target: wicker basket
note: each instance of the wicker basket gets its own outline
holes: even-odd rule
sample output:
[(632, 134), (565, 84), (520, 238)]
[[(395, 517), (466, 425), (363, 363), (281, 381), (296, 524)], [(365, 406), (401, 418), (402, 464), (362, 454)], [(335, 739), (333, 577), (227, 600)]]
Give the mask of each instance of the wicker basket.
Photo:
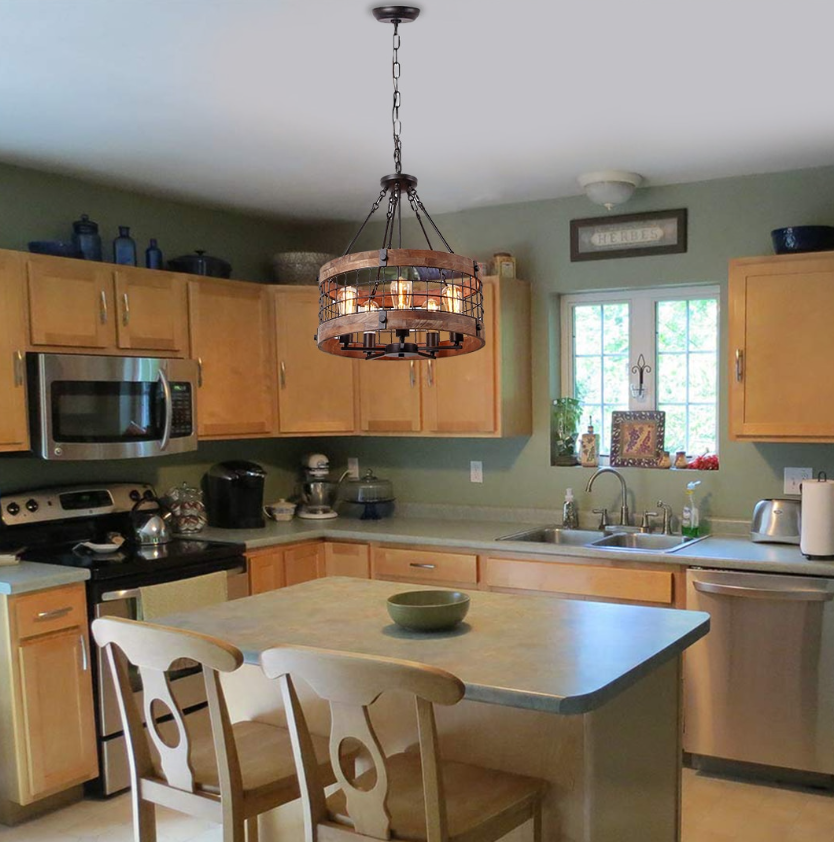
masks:
[(316, 284), (318, 279), (318, 272), (321, 266), (334, 258), (333, 254), (312, 252), (286, 252), (275, 254), (272, 259), (273, 270), (275, 281), (280, 284), (300, 285), (305, 284)]

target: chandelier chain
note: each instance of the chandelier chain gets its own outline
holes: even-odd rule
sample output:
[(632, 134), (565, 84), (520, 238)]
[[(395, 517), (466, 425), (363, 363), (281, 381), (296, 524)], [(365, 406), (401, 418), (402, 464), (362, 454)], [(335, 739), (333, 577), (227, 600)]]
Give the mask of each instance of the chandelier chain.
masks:
[(401, 153), (402, 149), (400, 136), (401, 128), (401, 122), (399, 116), (401, 97), (399, 89), (399, 80), (401, 68), (398, 57), (398, 52), (400, 45), (400, 37), (398, 31), (399, 20), (394, 20), (392, 69), (393, 81), (393, 97), (392, 118), (395, 170), (397, 174), (402, 173)]

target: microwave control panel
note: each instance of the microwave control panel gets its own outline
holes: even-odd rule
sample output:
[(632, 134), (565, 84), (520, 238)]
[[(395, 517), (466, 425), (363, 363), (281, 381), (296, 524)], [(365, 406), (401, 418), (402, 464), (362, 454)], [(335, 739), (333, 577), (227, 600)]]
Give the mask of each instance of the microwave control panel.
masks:
[(172, 403), (172, 421), (171, 438), (183, 437), (192, 435), (194, 431), (193, 409), (194, 399), (192, 392), (192, 384), (188, 382), (174, 382), (170, 383)]

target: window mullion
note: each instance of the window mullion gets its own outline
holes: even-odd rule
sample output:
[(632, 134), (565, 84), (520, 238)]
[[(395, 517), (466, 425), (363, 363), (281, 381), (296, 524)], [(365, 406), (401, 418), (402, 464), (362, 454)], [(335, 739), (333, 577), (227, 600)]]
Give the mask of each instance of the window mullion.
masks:
[[(655, 328), (653, 315), (654, 301), (644, 296), (635, 296), (630, 303), (629, 360), (628, 368), (629, 396), (629, 410), (649, 410), (654, 408), (655, 404), (654, 380), (656, 369), (654, 332)], [(638, 375), (632, 374), (631, 369), (636, 363), (641, 353), (652, 370), (651, 372), (643, 377), (646, 390), (643, 400), (632, 396), (630, 387), (638, 382)]]

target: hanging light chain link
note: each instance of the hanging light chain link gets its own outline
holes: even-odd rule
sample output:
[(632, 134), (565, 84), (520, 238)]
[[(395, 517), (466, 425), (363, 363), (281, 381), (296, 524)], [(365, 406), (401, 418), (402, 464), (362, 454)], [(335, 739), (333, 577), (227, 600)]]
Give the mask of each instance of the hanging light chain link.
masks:
[(401, 141), (400, 137), (401, 125), (399, 114), (401, 99), (399, 88), (399, 80), (401, 67), (398, 58), (398, 52), (400, 45), (400, 37), (398, 31), (399, 20), (394, 20), (392, 72), (393, 78), (393, 100), (392, 115), (395, 170), (397, 174), (402, 173), (401, 152)]

